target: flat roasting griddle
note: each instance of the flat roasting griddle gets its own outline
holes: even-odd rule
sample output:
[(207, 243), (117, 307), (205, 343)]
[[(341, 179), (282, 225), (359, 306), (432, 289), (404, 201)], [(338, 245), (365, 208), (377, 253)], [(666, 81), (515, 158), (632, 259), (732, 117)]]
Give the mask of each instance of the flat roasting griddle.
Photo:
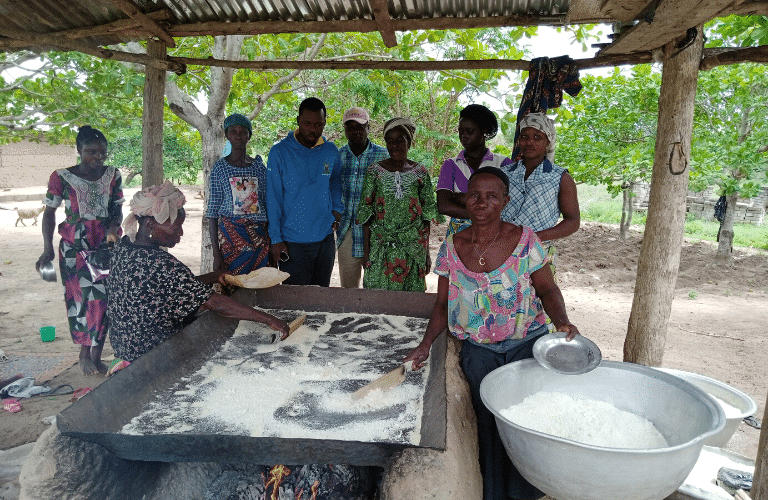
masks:
[[(148, 403), (169, 390), (182, 379), (198, 371), (223, 345), (233, 334), (239, 322), (204, 312), (195, 322), (69, 407), (59, 414), (56, 425), (63, 434), (83, 439), (103, 446), (119, 457), (136, 460), (173, 462), (188, 461), (248, 462), (265, 464), (284, 463), (342, 463), (354, 465), (384, 465), (393, 454), (412, 445), (407, 444), (316, 439), (257, 437), (194, 431), (177, 434), (135, 435), (121, 433), (121, 429), (141, 412)], [(266, 309), (285, 309), (334, 313), (387, 314), (417, 318), (429, 318), (436, 295), (375, 290), (309, 287), (282, 285), (264, 290), (240, 290), (234, 295), (240, 302)], [(446, 424), (445, 359), (446, 339), (443, 334), (432, 346), (431, 367), (425, 388), (419, 447), (445, 449)], [(413, 333), (421, 337), (422, 331)]]

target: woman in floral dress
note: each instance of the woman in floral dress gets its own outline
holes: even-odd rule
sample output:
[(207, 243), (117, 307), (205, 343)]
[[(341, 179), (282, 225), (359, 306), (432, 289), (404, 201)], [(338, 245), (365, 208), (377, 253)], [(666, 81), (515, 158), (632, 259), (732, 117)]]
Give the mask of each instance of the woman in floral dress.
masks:
[(407, 155), (412, 143), (415, 126), (409, 118), (393, 118), (384, 125), (384, 139), (391, 158), (372, 164), (368, 169), (365, 176), (356, 223), (364, 225), (364, 248), (365, 270), (363, 285), (368, 288), (422, 292), (426, 290), (425, 277), (431, 266), (429, 258), (429, 247), (430, 221), (437, 216), (434, 192), (428, 171), (423, 165), (408, 159)]
[(58, 227), (61, 238), (59, 246), (60, 271), (65, 290), (65, 301), (71, 334), (74, 342), (81, 345), (79, 359), (83, 374), (106, 373), (107, 368), (101, 361), (101, 354), (107, 331), (107, 296), (105, 276), (88, 263), (100, 245), (116, 242), (119, 238), (123, 199), (121, 175), (115, 167), (105, 165), (108, 143), (103, 133), (87, 125), (79, 129), (76, 144), (81, 163), (72, 167), (56, 170), (50, 177), (46, 196), (42, 227), (45, 250), (36, 263), (36, 269), (54, 259), (53, 236), (56, 209), (64, 202), (65, 219)]

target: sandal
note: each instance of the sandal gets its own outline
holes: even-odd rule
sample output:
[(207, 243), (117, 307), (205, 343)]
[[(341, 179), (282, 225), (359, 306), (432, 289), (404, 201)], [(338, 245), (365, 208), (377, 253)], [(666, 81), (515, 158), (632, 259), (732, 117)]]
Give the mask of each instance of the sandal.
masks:
[(7, 399), (3, 400), (3, 410), (7, 411), (10, 413), (16, 413), (22, 410), (20, 403), (17, 400), (12, 398)]
[(70, 401), (73, 402), (77, 401), (88, 393), (91, 392), (92, 389), (88, 387), (84, 387), (78, 389), (73, 392), (73, 395)]
[(51, 390), (47, 395), (52, 396), (73, 394), (75, 391), (72, 385), (68, 384), (62, 384)]

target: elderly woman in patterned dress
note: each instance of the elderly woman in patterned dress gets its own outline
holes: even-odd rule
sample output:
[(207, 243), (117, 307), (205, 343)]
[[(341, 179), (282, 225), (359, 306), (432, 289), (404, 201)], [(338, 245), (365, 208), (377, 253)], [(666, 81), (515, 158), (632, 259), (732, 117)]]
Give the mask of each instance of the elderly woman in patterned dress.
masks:
[(364, 178), (357, 218), (357, 224), (363, 224), (364, 234), (364, 287), (369, 288), (424, 292), (426, 288), (425, 278), (430, 269), (429, 248), (430, 221), (437, 216), (434, 192), (429, 174), (425, 166), (408, 158), (408, 152), (412, 144), (415, 126), (409, 118), (393, 118), (384, 125), (384, 138), (390, 158), (374, 163), (369, 167)]
[(79, 360), (83, 374), (105, 373), (107, 368), (100, 359), (108, 327), (106, 311), (107, 299), (103, 270), (96, 269), (91, 261), (96, 252), (107, 243), (115, 243), (119, 238), (123, 199), (121, 175), (115, 167), (105, 165), (108, 143), (102, 132), (89, 126), (80, 127), (76, 140), (80, 163), (72, 167), (56, 170), (50, 177), (46, 196), (42, 227), (44, 250), (36, 263), (37, 269), (54, 259), (53, 237), (56, 210), (63, 202), (65, 207), (65, 220), (57, 227), (61, 237), (59, 247), (59, 263), (64, 291), (69, 327), (74, 343), (81, 345)]
[(122, 238), (113, 253), (108, 284), (109, 297), (110, 339), (116, 359), (110, 368), (110, 373), (126, 366), (175, 334), (194, 319), (200, 310), (208, 309), (225, 317), (261, 322), (281, 333), (284, 339), (288, 334), (288, 327), (285, 321), (242, 304), (213, 290), (210, 285), (219, 281), (225, 273), (221, 270), (195, 277), (191, 270), (163, 248), (171, 248), (177, 244), (183, 234), (182, 225), (185, 219), (184, 204), (185, 198), (182, 192), (167, 181), (161, 186), (153, 186), (136, 194), (130, 204), (130, 212), (124, 223), (127, 236)]
[(558, 331), (565, 331), (569, 340), (579, 333), (577, 328), (569, 322), (561, 292), (554, 280), (548, 265), (549, 258), (543, 245), (532, 229), (501, 221), (501, 211), (508, 201), (508, 178), (499, 168), (483, 166), (470, 176), (465, 201), (471, 224), (468, 228), (447, 237), (437, 256), (435, 272), (439, 276), (437, 297), (423, 340), (405, 359), (419, 368), (429, 356), (430, 346), (440, 333), (446, 330), (462, 342), (460, 364), (469, 384), (473, 405), (477, 418), (480, 469), (483, 477), (483, 500), (498, 500), (539, 498), (544, 495), (524, 479), (515, 468), (507, 455), (497, 429), (494, 416), (481, 401), (479, 389), (482, 379), (494, 369), (515, 361), (532, 357), (532, 348), (537, 338), (547, 332), (545, 311)]

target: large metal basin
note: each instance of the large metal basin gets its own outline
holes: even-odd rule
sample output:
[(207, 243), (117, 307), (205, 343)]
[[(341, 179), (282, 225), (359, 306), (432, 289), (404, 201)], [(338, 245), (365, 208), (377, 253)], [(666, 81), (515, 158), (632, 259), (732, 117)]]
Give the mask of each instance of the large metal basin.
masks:
[[(604, 360), (596, 370), (579, 376), (562, 375), (544, 368), (534, 359), (527, 359), (498, 368), (485, 377), (480, 388), (481, 397), (487, 408), (494, 413), (503, 443), (512, 461), (526, 479), (545, 493), (559, 500), (603, 500), (607, 498), (619, 498), (637, 500), (661, 500), (675, 491), (684, 481), (694, 466), (706, 439), (723, 429), (725, 422), (724, 411), (704, 391), (678, 377), (641, 365)], [(608, 402), (620, 409), (640, 415), (652, 422), (668, 441), (670, 447), (658, 449), (614, 449), (587, 445), (535, 431), (519, 426), (500, 415), (499, 410), (521, 402), (525, 397), (541, 391), (566, 393), (573, 396)]]
[(726, 423), (723, 430), (711, 436), (705, 441), (703, 445), (722, 448), (726, 446), (736, 431), (743, 419), (754, 414), (757, 410), (757, 404), (750, 396), (733, 387), (718, 380), (695, 373), (667, 368), (658, 368), (660, 370), (678, 377), (689, 382), (707, 393), (740, 410), (738, 415), (726, 416)]

